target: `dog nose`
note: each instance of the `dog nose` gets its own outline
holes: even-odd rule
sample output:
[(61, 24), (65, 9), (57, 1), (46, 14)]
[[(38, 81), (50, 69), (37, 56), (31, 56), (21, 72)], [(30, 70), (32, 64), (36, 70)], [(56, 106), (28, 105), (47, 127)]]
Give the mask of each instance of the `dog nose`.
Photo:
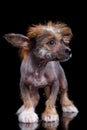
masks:
[(65, 53), (68, 55), (72, 54), (71, 53), (71, 49), (70, 48), (66, 48)]

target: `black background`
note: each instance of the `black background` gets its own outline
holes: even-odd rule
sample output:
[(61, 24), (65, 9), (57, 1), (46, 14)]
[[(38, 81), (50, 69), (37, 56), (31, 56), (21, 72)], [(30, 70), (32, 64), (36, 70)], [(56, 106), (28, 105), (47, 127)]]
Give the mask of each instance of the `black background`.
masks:
[[(44, 23), (50, 20), (55, 21), (62, 21), (68, 24), (71, 28), (74, 36), (70, 44), (72, 50), (73, 56), (68, 62), (64, 63), (62, 63), (63, 68), (64, 68), (69, 85), (69, 95), (71, 99), (72, 99), (79, 110), (79, 113), (72, 123), (70, 125), (70, 130), (73, 129), (81, 129), (81, 119), (83, 114), (82, 110), (83, 110), (83, 103), (82, 95), (84, 88), (83, 84), (82, 79), (84, 76), (82, 73), (82, 63), (81, 59), (83, 59), (82, 53), (83, 49), (83, 41), (82, 37), (83, 33), (83, 29), (85, 25), (83, 15), (85, 15), (86, 14), (82, 12), (81, 8), (83, 7), (82, 3), (74, 3), (72, 2), (68, 3), (69, 5), (65, 2), (66, 3), (63, 2), (59, 3), (55, 1), (53, 2), (48, 2), (48, 5), (46, 1), (40, 3), (30, 2), (32, 3), (20, 2), (13, 1), (8, 3), (4, 2), (0, 4), (1, 8), (0, 9), (0, 67), (0, 80), (1, 86), (0, 84), (0, 89), (1, 95), (0, 93), (2, 116), (2, 123), (6, 123), (7, 129), (11, 129), (15, 128), (16, 129), (14, 130), (19, 129), (16, 115), (15, 114), (17, 110), (21, 105), (22, 103), (20, 99), (19, 83), (20, 77), (20, 68), (21, 62), (20, 58), (18, 54), (18, 49), (13, 47), (8, 43), (6, 42), (4, 38), (3, 39), (4, 34), (13, 32), (16, 33), (20, 33), (26, 35), (28, 26), (32, 25), (30, 24)], [(42, 98), (39, 105), (37, 109), (37, 111), (40, 115), (43, 110), (44, 106), (44, 104), (43, 106), (45, 96), (44, 98), (43, 90), (42, 89), (40, 93)], [(40, 125), (38, 129), (43, 129)], [(59, 130), (62, 127), (58, 127)]]

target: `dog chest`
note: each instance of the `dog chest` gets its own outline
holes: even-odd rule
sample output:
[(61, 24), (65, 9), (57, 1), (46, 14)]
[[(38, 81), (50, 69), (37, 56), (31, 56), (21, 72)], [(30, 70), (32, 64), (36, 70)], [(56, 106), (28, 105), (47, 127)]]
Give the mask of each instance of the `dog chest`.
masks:
[(27, 83), (35, 87), (42, 88), (40, 87), (45, 87), (48, 83), (46, 77), (43, 75), (40, 76), (37, 72), (33, 74), (32, 74), (27, 77)]

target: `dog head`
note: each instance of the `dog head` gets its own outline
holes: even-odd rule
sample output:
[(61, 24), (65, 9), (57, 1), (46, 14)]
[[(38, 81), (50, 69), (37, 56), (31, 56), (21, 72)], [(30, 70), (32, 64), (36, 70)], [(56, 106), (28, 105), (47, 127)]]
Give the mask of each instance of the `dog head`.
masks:
[(71, 58), (72, 54), (71, 53), (71, 49), (69, 47), (69, 43), (72, 37), (72, 32), (71, 30), (66, 24), (58, 22), (59, 23), (54, 23), (50, 22), (46, 25), (40, 25), (42, 24), (36, 25), (34, 26), (29, 28), (28, 32), (28, 36), (32, 41), (32, 39), (35, 40), (35, 47), (33, 53), (34, 51), (35, 56), (37, 56), (39, 58), (43, 59), (54, 60), (65, 61)]
[(65, 61), (71, 58), (71, 50), (68, 45), (69, 45), (69, 43), (72, 37), (72, 32), (71, 30), (66, 24), (58, 22), (58, 23), (47, 22), (49, 23), (45, 25), (40, 24), (38, 25), (34, 25), (28, 29), (28, 31), (27, 36), (24, 36), (20, 34), (7, 34), (5, 35), (5, 39), (14, 45), (14, 46), (24, 48), (28, 50), (30, 48), (29, 52), (30, 51), (34, 52), (33, 53), (37, 58), (45, 60), (46, 58), (49, 62), (49, 60), (54, 60)]

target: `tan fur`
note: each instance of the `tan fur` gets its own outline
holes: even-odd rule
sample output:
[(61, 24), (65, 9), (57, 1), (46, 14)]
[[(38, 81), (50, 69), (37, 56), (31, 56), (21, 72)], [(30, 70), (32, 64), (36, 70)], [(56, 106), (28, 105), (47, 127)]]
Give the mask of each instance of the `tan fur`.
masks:
[(30, 38), (39, 36), (42, 30), (42, 25), (40, 24), (36, 25), (32, 25), (32, 27), (28, 28), (28, 29), (27, 33), (28, 31), (27, 35), (29, 38), (30, 36)]
[(19, 50), (19, 54), (21, 58), (22, 59), (27, 59), (29, 50), (30, 49), (22, 48)]
[(55, 106), (51, 108), (50, 107), (46, 107), (45, 111), (44, 111), (43, 115), (49, 115), (49, 114), (53, 115), (57, 115), (58, 114), (56, 110)]
[(32, 25), (32, 27), (28, 28), (28, 29), (27, 33), (28, 31), (27, 36), (30, 38), (35, 37), (39, 37), (41, 35), (45, 32), (49, 31), (50, 27), (53, 31), (50, 30), (50, 32), (51, 34), (54, 30), (54, 35), (56, 31), (57, 38), (59, 34), (60, 36), (61, 34), (61, 38), (65, 38), (63, 39), (68, 43), (70, 43), (66, 41), (70, 41), (72, 37), (72, 33), (70, 28), (66, 26), (68, 25), (66, 24), (61, 22), (51, 23), (53, 22), (49, 22), (45, 25), (41, 24), (36, 25)]
[(24, 106), (27, 108), (34, 106), (33, 105), (31, 98), (29, 101), (29, 99), (24, 101)]
[(45, 90), (46, 99), (47, 98), (49, 98), (50, 92), (50, 86), (46, 86), (44, 90)]
[(70, 106), (74, 103), (70, 100), (69, 99), (67, 93), (63, 93), (61, 96), (61, 100), (60, 101), (63, 107), (64, 106)]
[(32, 99), (29, 97), (23, 96), (19, 97), (21, 98), (23, 102), (25, 107), (28, 108), (33, 106), (34, 102), (34, 100), (32, 103)]

